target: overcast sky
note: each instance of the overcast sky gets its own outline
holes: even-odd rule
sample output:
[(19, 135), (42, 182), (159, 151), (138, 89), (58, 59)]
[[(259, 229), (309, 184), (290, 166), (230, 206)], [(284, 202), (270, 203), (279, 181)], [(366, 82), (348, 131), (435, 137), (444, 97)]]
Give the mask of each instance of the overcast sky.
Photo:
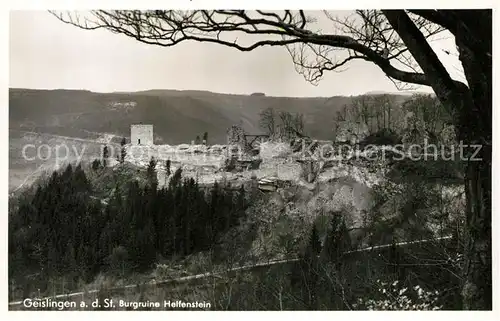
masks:
[[(217, 92), (249, 94), (253, 92), (263, 92), (270, 96), (324, 96), (361, 94), (372, 91), (398, 91), (395, 87), (375, 65), (361, 61), (351, 62), (347, 70), (340, 73), (330, 71), (317, 87), (309, 84), (295, 70), (288, 52), (280, 47), (268, 47), (245, 53), (221, 46), (203, 43), (185, 43), (167, 48), (143, 44), (129, 38), (105, 30), (87, 31), (62, 23), (49, 13), (42, 11), (15, 11), (10, 14), (10, 87), (48, 89), (85, 89), (98, 92), (133, 91), (153, 89), (206, 90)], [(458, 60), (443, 53), (442, 48), (454, 50), (452, 38), (436, 45), (436, 53), (444, 59), (446, 66), (455, 78), (460, 79)], [(432, 91), (427, 87), (420, 87), (419, 91)]]

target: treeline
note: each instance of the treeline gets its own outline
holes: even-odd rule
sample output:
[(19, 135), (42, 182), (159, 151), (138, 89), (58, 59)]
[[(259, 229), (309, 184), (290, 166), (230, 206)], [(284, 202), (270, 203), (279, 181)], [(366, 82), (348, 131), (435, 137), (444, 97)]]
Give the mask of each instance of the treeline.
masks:
[(244, 276), (239, 277), (237, 282), (220, 283), (214, 288), (216, 294), (197, 292), (195, 297), (210, 299), (216, 310), (410, 310), (461, 309), (459, 265), (450, 259), (459, 253), (454, 240), (447, 242), (438, 241), (404, 246), (397, 246), (395, 241), (392, 246), (371, 251), (354, 251), (354, 246), (344, 220), (345, 213), (335, 212), (331, 216), (331, 222), (325, 237), (321, 237), (315, 225), (310, 229), (306, 245), (297, 261), (254, 270)]
[[(424, 138), (433, 144), (443, 140), (452, 139), (454, 135), (453, 120), (451, 115), (435, 96), (428, 94), (415, 94), (408, 98), (403, 98), (392, 95), (384, 94), (382, 95), (364, 95), (352, 97), (350, 101), (335, 112), (332, 122), (333, 141), (340, 141), (349, 140), (349, 137), (354, 137), (359, 141), (366, 140), (365, 144), (385, 145), (398, 144), (402, 142), (414, 142), (423, 143)], [(304, 129), (305, 122), (302, 114), (283, 111), (270, 107), (260, 111), (259, 125), (262, 130), (271, 137), (289, 139), (306, 136)]]
[(195, 180), (183, 178), (180, 169), (175, 172), (167, 187), (157, 189), (156, 183), (140, 186), (137, 181), (128, 182), (128, 186), (116, 186), (108, 203), (92, 197), (92, 187), (81, 166), (68, 166), (64, 171), (54, 172), (46, 183), (38, 186), (32, 198), (21, 200), (18, 208), (11, 216), (9, 222), (9, 276), (14, 279), (35, 273), (39, 280), (54, 279), (64, 276), (68, 283), (81, 281), (88, 282), (100, 272), (127, 273), (147, 270), (162, 257), (182, 256), (214, 248), (222, 235), (237, 224), (244, 213), (248, 202), (244, 188), (236, 191), (226, 189), (219, 183), (208, 189), (202, 189)]
[(266, 134), (273, 138), (290, 139), (303, 136), (304, 134), (304, 115), (300, 113), (295, 113), (293, 114), (287, 111), (276, 111), (273, 107), (268, 107), (260, 112), (259, 117), (260, 115), (259, 124), (260, 128), (264, 130)]
[(388, 95), (365, 95), (353, 97), (350, 103), (343, 106), (336, 114), (333, 121), (333, 127), (334, 139), (343, 138), (347, 135), (353, 136), (361, 140), (366, 137), (368, 144), (398, 144), (402, 141), (423, 143), (424, 138), (433, 144), (450, 138), (454, 135), (453, 121), (450, 114), (435, 96), (424, 94), (414, 94), (411, 98), (400, 101), (396, 96)]

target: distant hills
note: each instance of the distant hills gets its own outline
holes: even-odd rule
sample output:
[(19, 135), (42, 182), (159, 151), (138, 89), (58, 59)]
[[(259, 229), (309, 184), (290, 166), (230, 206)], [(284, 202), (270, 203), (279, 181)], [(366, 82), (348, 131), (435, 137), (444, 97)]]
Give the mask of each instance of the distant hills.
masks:
[(401, 91), (397, 92), (377, 91), (369, 91), (371, 92), (367, 92), (363, 95), (387, 95), (406, 96), (411, 96), (415, 94), (429, 94), (433, 95), (433, 93), (424, 92), (418, 91)]
[[(207, 130), (210, 143), (225, 143), (226, 131), (232, 124), (241, 124), (248, 133), (259, 133), (263, 131), (258, 126), (260, 112), (267, 107), (272, 107), (279, 111), (299, 112), (304, 115), (305, 129), (308, 135), (320, 139), (331, 139), (333, 122), (337, 111), (350, 102), (352, 98), (343, 96), (305, 98), (273, 97), (260, 93), (249, 95), (223, 94), (206, 91), (152, 90), (133, 92), (98, 93), (82, 90), (43, 90), (13, 88), (9, 89), (9, 129), (16, 130), (34, 131), (59, 135), (85, 138), (92, 137), (94, 132), (109, 133), (129, 137), (131, 124), (140, 122), (154, 125), (155, 136), (159, 143), (176, 144), (190, 141)], [(405, 94), (397, 94), (401, 102), (409, 97)]]

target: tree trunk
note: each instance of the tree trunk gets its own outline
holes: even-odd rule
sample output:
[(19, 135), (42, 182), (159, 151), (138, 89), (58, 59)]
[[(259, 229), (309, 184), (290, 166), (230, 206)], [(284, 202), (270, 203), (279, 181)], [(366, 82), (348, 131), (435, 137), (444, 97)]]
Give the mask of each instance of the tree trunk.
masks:
[(489, 160), (491, 159), (491, 149), (483, 148), (483, 152), (481, 156), (484, 159), (480, 161), (470, 161), (467, 167), (465, 182), (465, 187), (467, 203), (466, 214), (466, 244), (464, 253), (465, 257), (464, 279), (464, 283), (462, 291), (463, 299), (463, 308), (467, 310), (492, 310), (492, 303), (491, 236), (491, 164)]
[[(469, 310), (492, 310), (492, 273), (491, 204), (492, 128), (491, 117), (492, 113), (491, 60), (483, 61), (465, 46), (457, 41), (460, 57), (470, 90), (470, 97), (464, 97), (463, 101), (468, 101), (472, 104), (461, 110), (459, 139), (466, 144), (481, 145), (480, 153), (474, 157), (482, 160), (472, 160), (468, 162), (465, 178), (465, 188), (467, 204), (466, 211), (466, 237), (464, 279), (464, 284), (462, 292), (464, 309)], [(474, 152), (475, 147), (470, 150)]]
[[(470, 88), (460, 88), (452, 96), (452, 102), (456, 112), (457, 136), (463, 149), (458, 157), (466, 158), (465, 182), (466, 207), (465, 214), (465, 238), (463, 280), (462, 294), (463, 298), (463, 309), (468, 310), (492, 310), (492, 296), (491, 243), (491, 134), (491, 121), (484, 115), (491, 114), (491, 90), (489, 97), (484, 88), (488, 83), (474, 85), (473, 80), (476, 76), (470, 76), (468, 81)], [(481, 149), (476, 155), (477, 148)]]
[(462, 290), (464, 309), (469, 310), (492, 310), (491, 227), (491, 176), (492, 128), (491, 117), (492, 113), (491, 58), (485, 58), (479, 54), (470, 50), (466, 45), (457, 40), (457, 45), (465, 75), (470, 89), (468, 96), (464, 95), (462, 100), (471, 102), (460, 110), (459, 139), (466, 144), (473, 144), (481, 146), (480, 154), (475, 157), (482, 159), (478, 161), (472, 160), (468, 162), (465, 178), (465, 189), (467, 201), (466, 216), (466, 237), (464, 279), (464, 285)]
[[(455, 40), (468, 85), (453, 80), (422, 34), (403, 10), (383, 10), (384, 14), (406, 45), (425, 74), (438, 98), (451, 114), (454, 119), (458, 138), (463, 145), (481, 145), (481, 151), (476, 157), (482, 160), (468, 160), (465, 176), (466, 204), (465, 222), (465, 236), (466, 246), (464, 250), (465, 264), (464, 270), (463, 299), (463, 308), (469, 310), (492, 310), (491, 245), (491, 145), (492, 129), (491, 122), (492, 106), (491, 43), (491, 31), (484, 28), (471, 28), (482, 22), (491, 28), (491, 21), (469, 21), (472, 19), (462, 19), (463, 25), (459, 32), (455, 29)], [(469, 147), (465, 149), (465, 157), (471, 157), (475, 150)], [(457, 10), (454, 15), (461, 14)]]

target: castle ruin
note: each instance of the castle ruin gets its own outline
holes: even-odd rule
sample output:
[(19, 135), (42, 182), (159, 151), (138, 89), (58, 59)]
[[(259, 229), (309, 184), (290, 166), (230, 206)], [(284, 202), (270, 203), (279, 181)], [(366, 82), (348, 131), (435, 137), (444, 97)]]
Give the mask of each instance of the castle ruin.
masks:
[(143, 124), (134, 124), (130, 126), (131, 130), (131, 144), (134, 145), (140, 145), (149, 146), (154, 145), (153, 126), (154, 125), (147, 124), (149, 125)]

